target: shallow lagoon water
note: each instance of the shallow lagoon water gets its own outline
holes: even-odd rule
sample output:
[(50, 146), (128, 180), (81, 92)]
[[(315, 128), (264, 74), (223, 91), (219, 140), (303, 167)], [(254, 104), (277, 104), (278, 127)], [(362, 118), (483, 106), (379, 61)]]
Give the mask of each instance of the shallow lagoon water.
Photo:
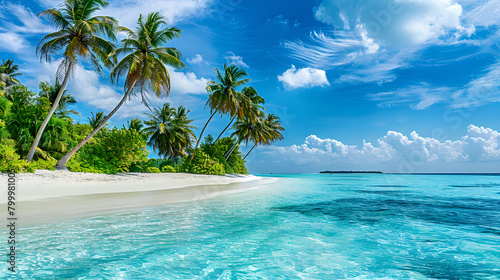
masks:
[[(18, 229), (18, 279), (316, 279), (500, 279), (500, 176), (458, 175), (319, 174), (314, 175), (268, 175), (279, 178), (278, 182), (244, 192), (201, 200), (155, 205), (97, 217), (27, 226)], [(7, 277), (7, 271), (3, 268), (0, 278)]]

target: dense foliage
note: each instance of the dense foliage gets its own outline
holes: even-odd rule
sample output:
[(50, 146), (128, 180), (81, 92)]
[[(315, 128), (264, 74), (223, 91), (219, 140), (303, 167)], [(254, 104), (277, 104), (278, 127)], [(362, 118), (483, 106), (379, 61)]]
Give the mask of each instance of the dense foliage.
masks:
[[(211, 114), (197, 138), (187, 109), (182, 106), (174, 107), (167, 103), (158, 108), (150, 108), (148, 96), (153, 95), (159, 98), (167, 97), (172, 86), (167, 66), (179, 69), (185, 68), (180, 51), (166, 44), (179, 37), (182, 31), (176, 27), (169, 27), (160, 13), (152, 12), (145, 16), (140, 15), (135, 30), (122, 26), (113, 17), (96, 15), (110, 3), (104, 0), (65, 0), (55, 8), (45, 10), (39, 15), (48, 19), (55, 31), (44, 36), (37, 47), (36, 52), (39, 57), (48, 61), (56, 57), (61, 61), (55, 76), (55, 84), (41, 81), (38, 94), (24, 86), (18, 79), (22, 74), (13, 60), (0, 60), (0, 171), (31, 172), (35, 169), (67, 169), (79, 172), (116, 173), (123, 172), (189, 172), (199, 174), (223, 175), (227, 173), (247, 173), (244, 160), (256, 145), (268, 145), (283, 138), (279, 117), (265, 113), (264, 100), (253, 87), (242, 87), (251, 81), (246, 72), (234, 65), (224, 66), (223, 72), (216, 68), (216, 79), (207, 83), (208, 98), (207, 103)], [(83, 62), (83, 67), (89, 66), (101, 76), (108, 67), (110, 82), (123, 82), (124, 95), (109, 113), (100, 112), (82, 117), (89, 123), (75, 123), (72, 117), (82, 115), (72, 108), (78, 101), (65, 87), (77, 76), (73, 76), (76, 65)], [(122, 128), (108, 127), (110, 119), (132, 95), (140, 95), (142, 101), (151, 111), (145, 115), (146, 120), (134, 119), (128, 121)], [(215, 114), (229, 117), (230, 121), (215, 140), (210, 134), (199, 147), (203, 133)], [(254, 144), (244, 158), (240, 151), (240, 143)], [(149, 159), (148, 146), (162, 159)], [(125, 32), (127, 37), (117, 44), (117, 32)], [(233, 130), (230, 137), (221, 138), (228, 129)]]

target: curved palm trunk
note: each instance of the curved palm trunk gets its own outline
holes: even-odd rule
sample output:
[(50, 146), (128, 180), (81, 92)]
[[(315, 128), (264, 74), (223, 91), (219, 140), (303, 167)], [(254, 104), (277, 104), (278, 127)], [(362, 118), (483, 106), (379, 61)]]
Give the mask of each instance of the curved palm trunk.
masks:
[(135, 81), (134, 83), (125, 94), (121, 100), (115, 108), (104, 118), (102, 120), (97, 127), (74, 148), (60, 159), (55, 166), (56, 170), (67, 170), (66, 164), (72, 156), (86, 143), (99, 131), (103, 128), (108, 121), (118, 110), (125, 102), (134, 86), (135, 86)]
[(227, 161), (235, 149), (238, 144), (239, 143), (235, 143), (228, 152), (224, 155), (226, 160)]
[(214, 142), (214, 144), (217, 143), (217, 142), (224, 133), (230, 126), (233, 122), (235, 120), (236, 116), (232, 118), (230, 122), (220, 134)]
[(254, 144), (254, 145), (251, 149), (245, 156), (243, 159), (244, 161), (246, 158), (250, 153), (257, 145), (258, 144)]
[(39, 129), (38, 130), (34, 141), (27, 156), (27, 161), (32, 161), (33, 158), (37, 147), (44, 131), (47, 125), (58, 106), (60, 100), (62, 96), (69, 79), (70, 75), (70, 72), (73, 64), (71, 61), (65, 74), (65, 76), (63, 82), (55, 100), (50, 109), (48, 114), (42, 123)]
[(200, 141), (207, 126), (216, 113), (215, 111), (210, 117), (206, 123), (204, 127), (201, 132), (196, 144), (195, 149), (194, 147), (193, 153), (191, 158), (191, 162), (193, 160), (195, 153), (199, 145)]

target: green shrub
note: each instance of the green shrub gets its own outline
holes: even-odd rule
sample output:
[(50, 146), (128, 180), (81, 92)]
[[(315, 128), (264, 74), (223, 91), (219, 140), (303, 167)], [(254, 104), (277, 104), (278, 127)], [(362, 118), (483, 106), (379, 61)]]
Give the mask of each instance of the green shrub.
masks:
[(57, 160), (55, 159), (48, 159), (46, 160), (42, 159), (38, 159), (40, 160), (33, 161), (29, 163), (30, 167), (35, 170), (55, 170), (55, 164), (56, 166)]
[[(67, 165), (70, 171), (114, 174), (124, 172), (129, 172), (132, 164), (137, 162), (148, 161), (147, 159), (146, 142), (144, 138), (135, 130), (119, 129), (114, 129), (106, 133), (100, 138), (94, 136), (96, 143), (94, 144), (87, 143)], [(135, 172), (144, 172), (142, 168), (134, 168), (142, 171), (133, 170)]]
[(219, 160), (223, 164), (225, 169), (225, 173), (230, 173), (247, 174), (247, 170), (243, 161), (241, 152), (239, 150), (239, 145), (236, 145), (236, 147), (226, 162), (224, 155), (236, 144), (236, 139), (228, 137), (220, 138), (215, 144), (208, 141), (202, 145), (201, 144), (201, 149), (210, 156)]
[(184, 157), (181, 163), (178, 168), (179, 168), (179, 172), (182, 172), (198, 174), (219, 175), (225, 175), (225, 170), (224, 165), (219, 162), (219, 160), (212, 158), (207, 154), (202, 151), (197, 151), (192, 161), (191, 162), (190, 157)]
[(175, 173), (176, 171), (176, 170), (173, 166), (167, 165), (165, 166), (161, 169), (162, 174), (163, 173)]
[(159, 168), (155, 167), (148, 167), (146, 170), (147, 173), (161, 173)]
[(15, 150), (14, 145), (14, 140), (4, 140), (0, 145), (0, 172), (7, 173), (12, 171), (16, 173), (25, 172), (33, 172), (33, 170), (26, 161), (22, 160)]

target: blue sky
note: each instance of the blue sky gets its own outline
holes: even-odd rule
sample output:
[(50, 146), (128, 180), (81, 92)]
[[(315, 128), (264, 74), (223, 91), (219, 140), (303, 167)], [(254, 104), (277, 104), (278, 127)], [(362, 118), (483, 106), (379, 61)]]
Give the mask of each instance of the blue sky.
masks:
[[(322, 170), (380, 170), (390, 172), (500, 172), (500, 94), (499, 90), (500, 80), (500, 1), (402, 0), (360, 1), (322, 0), (273, 1), (211, 0), (127, 0), (113, 2), (99, 13), (116, 17), (123, 26), (134, 27), (140, 13), (146, 14), (153, 10), (162, 12), (169, 23), (183, 29), (182, 38), (170, 42), (183, 53), (188, 69), (180, 72), (171, 69), (172, 91), (168, 100), (151, 99), (154, 106), (167, 102), (188, 107), (197, 127), (202, 127), (209, 115), (208, 109), (203, 109), (207, 94), (204, 89), (206, 82), (214, 78), (214, 67), (222, 68), (224, 63), (237, 65), (248, 72), (253, 85), (266, 100), (267, 111), (281, 116), (285, 129), (285, 140), (268, 147), (258, 147), (248, 158), (249, 171), (254, 173), (283, 172), (316, 172)], [(40, 62), (33, 51), (41, 37), (51, 30), (47, 22), (35, 16), (41, 11), (58, 5), (59, 1), (48, 0), (0, 1), (0, 59), (14, 58), (25, 75), (20, 80), (37, 92), (39, 81), (54, 81), (57, 58), (51, 63)], [(91, 112), (109, 111), (116, 105), (122, 93), (121, 86), (112, 85), (107, 76), (98, 77), (82, 62), (68, 86), (69, 91), (78, 101), (77, 109), (83, 115), (74, 119), (84, 123)], [(111, 123), (119, 126), (133, 117), (144, 118), (145, 107), (137, 100), (132, 100), (119, 111)], [(225, 117), (216, 119), (208, 126), (208, 132), (216, 136), (229, 121)]]

